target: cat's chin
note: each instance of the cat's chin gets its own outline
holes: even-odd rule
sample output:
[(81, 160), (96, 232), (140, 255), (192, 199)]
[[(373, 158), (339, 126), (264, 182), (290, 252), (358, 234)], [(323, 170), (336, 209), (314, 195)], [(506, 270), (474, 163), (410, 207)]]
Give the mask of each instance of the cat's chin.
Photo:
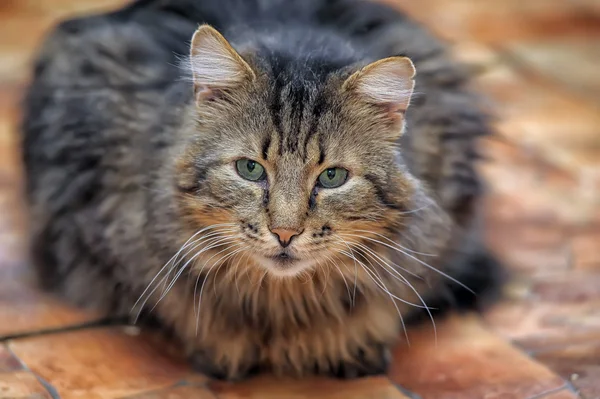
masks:
[(287, 278), (297, 276), (306, 271), (311, 269), (315, 264), (314, 260), (286, 258), (285, 260), (278, 257), (272, 257), (256, 256), (255, 261), (265, 268), (270, 275), (277, 277)]

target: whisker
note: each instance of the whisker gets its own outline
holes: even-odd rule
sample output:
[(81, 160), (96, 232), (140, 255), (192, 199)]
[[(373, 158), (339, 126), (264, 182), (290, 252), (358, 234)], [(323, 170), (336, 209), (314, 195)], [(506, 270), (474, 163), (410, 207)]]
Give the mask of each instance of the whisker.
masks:
[[(209, 261), (215, 256), (223, 252), (228, 249), (242, 245), (241, 243), (236, 243), (234, 238), (230, 238), (222, 242), (212, 244), (209, 248), (205, 248), (201, 250), (190, 259), (183, 267), (184, 270), (188, 264), (193, 261), (197, 258), (200, 254), (209, 250), (225, 245), (229, 245), (229, 246), (213, 255), (209, 259), (204, 262), (205, 264)], [(199, 282), (200, 277), (202, 276), (201, 270), (198, 274), (194, 288), (193, 297), (196, 298), (197, 291), (197, 287)], [(195, 301), (194, 302), (194, 312), (196, 312)], [(233, 240), (234, 243), (230, 245)]]
[[(398, 306), (394, 300), (395, 296), (383, 285), (383, 287), (379, 286), (377, 282), (371, 275), (371, 273), (366, 266), (362, 262), (358, 261), (361, 265), (367, 274), (373, 281), (379, 287), (389, 296), (391, 301), (397, 312), (407, 340), (407, 344), (410, 346), (408, 335), (403, 317)], [(355, 258), (353, 254), (348, 255), (345, 251), (341, 253), (352, 258)]]
[[(233, 254), (229, 254), (227, 258), (218, 261), (221, 262), (221, 266), (218, 267), (221, 267), (230, 257), (234, 256), (232, 262), (234, 261), (238, 254), (247, 248), (247, 246), (243, 246), (245, 247), (240, 248), (232, 253)], [(216, 285), (213, 285), (213, 289), (215, 297), (217, 296), (216, 287)], [(215, 276), (218, 274), (219, 270), (219, 269), (216, 270)]]
[(326, 291), (328, 286), (330, 275), (331, 277), (331, 273), (329, 269), (322, 267), (323, 266), (319, 264), (321, 263), (317, 263), (326, 274), (325, 280), (322, 292), (321, 293), (320, 298), (322, 298)]
[[(249, 255), (250, 257), (250, 252), (248, 251), (240, 257), (236, 263), (234, 270), (234, 280), (238, 294), (238, 296), (242, 296), (239, 288), (238, 277), (238, 272), (240, 265), (241, 262), (242, 264), (242, 260), (247, 259)], [(250, 246), (246, 246), (246, 249), (251, 249)]]
[(398, 275), (404, 282), (405, 278), (396, 268), (406, 272), (412, 276), (421, 280), (423, 280), (423, 278), (401, 267), (395, 263), (390, 261), (395, 267), (392, 266), (381, 258), (377, 253), (367, 246), (363, 244), (357, 243), (350, 243), (353, 247), (361, 248), (375, 255), (380, 261), (385, 262), (386, 265), (390, 266), (390, 267), (394, 272), (397, 276)]
[[(341, 276), (346, 287), (350, 302), (352, 303), (352, 299), (349, 286), (345, 277), (342, 271), (332, 258), (326, 255), (326, 257), (328, 260), (330, 262), (336, 267)], [(351, 305), (354, 307), (354, 304)]]
[[(452, 277), (438, 269), (421, 260), (410, 254), (398, 248), (392, 248), (410, 258), (416, 261), (422, 265), (449, 279), (451, 281), (459, 285), (474, 295), (477, 295), (473, 290), (464, 284)], [(361, 236), (356, 236), (358, 237), (372, 241), (376, 241), (376, 240)], [(405, 271), (413, 275), (415, 275), (404, 269), (403, 270)]]
[[(177, 268), (178, 264), (197, 248), (202, 245), (208, 245), (218, 239), (225, 237), (224, 233), (234, 232), (238, 229), (232, 229), (228, 230), (223, 230), (211, 233), (201, 237), (188, 244), (186, 247), (191, 247), (181, 258), (179, 261), (174, 262), (169, 271), (166, 277), (169, 277), (172, 271)], [(163, 289), (164, 292), (164, 286)]]
[(217, 266), (214, 263), (209, 269), (204, 278), (200, 289), (200, 293), (198, 299), (198, 305), (196, 308), (196, 299), (197, 287), (199, 280), (202, 275), (203, 274), (199, 273), (196, 282), (194, 289), (194, 314), (196, 317), (195, 334), (198, 335), (199, 322), (200, 308), (201, 304), (201, 300), (203, 289), (208, 280), (208, 277), (213, 269)]
[[(196, 335), (197, 335), (199, 324), (199, 319), (202, 300), (202, 296), (203, 290), (208, 280), (208, 278), (211, 272), (219, 263), (224, 257), (229, 255), (224, 255), (216, 262), (211, 266), (205, 276), (200, 290), (196, 318)], [(224, 249), (211, 256), (209, 259), (204, 262), (205, 265), (213, 258), (217, 255), (221, 254), (221, 253), (231, 249), (233, 247), (242, 245), (240, 242)], [(196, 296), (196, 289), (194, 291), (194, 299)], [(203, 274), (199, 273), (199, 274), (200, 277)]]
[[(207, 246), (196, 252), (193, 257), (186, 262), (179, 270), (166, 288), (161, 295), (156, 303), (151, 310), (152, 311), (158, 304), (168, 293), (172, 288), (178, 279), (181, 275), (186, 269), (189, 264), (200, 255), (205, 252), (223, 245), (227, 245), (231, 242), (235, 242), (235, 238), (229, 237), (224, 238), (220, 238), (216, 241), (211, 243)], [(190, 253), (193, 249), (187, 252), (186, 255)], [(167, 278), (169, 276), (165, 276), (163, 279)], [(158, 286), (152, 291), (154, 292)]]
[(433, 315), (422, 297), (406, 277), (405, 277), (386, 262), (373, 251), (365, 245), (359, 244), (363, 247), (369, 252), (364, 254), (372, 258), (377, 261), (373, 256), (377, 257), (379, 260), (378, 264), (391, 276), (397, 279), (399, 278), (390, 273), (390, 269), (391, 270), (398, 274), (404, 284), (408, 285), (418, 298), (423, 305), (431, 320), (433, 326), (435, 341), (437, 346), (437, 330)]
[[(137, 306), (144, 297), (150, 288), (156, 280), (169, 265), (177, 257), (190, 241), (194, 239), (198, 235), (205, 231), (219, 227), (223, 227), (229, 225), (234, 225), (232, 224), (219, 224), (215, 225), (212, 225), (204, 228), (195, 233), (187, 240), (172, 258), (167, 261), (163, 267), (159, 270), (141, 294), (132, 307), (132, 313)], [(134, 319), (134, 323), (136, 323), (140, 315), (144, 305), (148, 298), (145, 299), (140, 308), (135, 318)], [(155, 291), (155, 289), (147, 295), (148, 297)]]
[(413, 214), (411, 213), (416, 213), (429, 207), (433, 205), (433, 203), (431, 202), (417, 209), (409, 210), (410, 211), (399, 212), (398, 214), (402, 215)]
[[(233, 237), (216, 237), (211, 239), (209, 244), (197, 252), (181, 267), (167, 288), (166, 291), (160, 299), (162, 299), (170, 289), (178, 278), (191, 262), (195, 259), (200, 255), (205, 252), (220, 246), (227, 245), (231, 242), (235, 242), (236, 239)], [(200, 246), (200, 243), (188, 251), (185, 255), (183, 259), (189, 254), (196, 248)]]
[[(395, 244), (397, 247), (410, 252), (413, 253), (420, 255), (425, 256), (437, 257), (438, 255), (434, 254), (430, 254), (424, 253), (407, 248), (398, 243), (394, 241), (382, 234), (370, 231), (364, 230), (355, 230), (353, 231), (368, 233), (373, 234), (384, 239), (385, 239), (393, 244)], [(367, 239), (372, 240), (381, 244), (389, 247), (393, 249), (397, 249), (396, 248), (392, 247), (388, 244), (382, 242), (365, 236), (359, 236), (359, 237)]]
[(380, 282), (384, 285), (385, 289), (385, 290), (392, 301), (395, 307), (400, 318), (401, 323), (403, 330), (407, 343), (407, 344), (410, 348), (410, 341), (408, 336), (408, 332), (404, 321), (402, 317), (401, 312), (395, 301), (391, 298), (391, 292), (384, 283), (382, 277), (374, 266), (366, 256), (365, 258), (369, 264), (373, 269), (373, 270), (377, 275)]
[[(354, 274), (354, 288), (352, 301), (352, 305), (354, 308), (355, 304), (358, 274), (357, 269), (356, 259), (354, 258), (355, 273)], [(333, 236), (337, 236), (339, 240), (346, 245), (346, 246), (350, 251), (352, 254), (352, 250), (348, 244), (343, 238), (338, 235), (340, 234), (336, 234)]]
[[(183, 272), (185, 271), (189, 263), (193, 261), (196, 257), (205, 252), (210, 250), (225, 244), (219, 242), (218, 244), (214, 244), (204, 248), (197, 252), (185, 265), (181, 267), (172, 280), (163, 292), (152, 308), (150, 310), (151, 313), (166, 296), (170, 291)], [(151, 292), (147, 299), (149, 299), (150, 295), (155, 292), (158, 287), (158, 284)], [(169, 276), (164, 276), (161, 282), (168, 277)], [(227, 239), (232, 241), (235, 239)]]
[[(406, 300), (395, 295), (390, 292), (388, 292), (393, 298), (403, 303), (413, 307), (421, 309), (426, 308), (426, 306), (420, 305)], [(363, 268), (372, 279), (375, 272), (368, 268), (364, 263), (357, 259), (357, 261)], [(340, 253), (347, 256), (351, 259), (355, 258), (354, 253), (349, 253), (345, 251), (340, 251)], [(380, 284), (384, 284), (377, 281), (373, 280), (379, 289), (385, 290), (385, 288)], [(368, 259), (364, 259), (368, 261), (372, 267), (373, 265)]]

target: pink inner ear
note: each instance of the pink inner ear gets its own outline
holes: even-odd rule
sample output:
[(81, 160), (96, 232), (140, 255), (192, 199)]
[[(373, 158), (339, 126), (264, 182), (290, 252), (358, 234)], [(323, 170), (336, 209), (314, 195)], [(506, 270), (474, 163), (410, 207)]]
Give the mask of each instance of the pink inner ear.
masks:
[(389, 116), (395, 119), (402, 115), (408, 107), (414, 86), (414, 80), (415, 70), (413, 64), (409, 59), (402, 57), (391, 57), (370, 64), (354, 75), (349, 80), (357, 93), (364, 97), (365, 100), (380, 105), (385, 112), (389, 113)]
[(396, 104), (388, 103), (385, 107), (386, 116), (395, 123), (399, 123), (403, 121), (406, 110), (407, 109)]
[(210, 88), (206, 86), (195, 86), (195, 94), (196, 100), (197, 102), (211, 100), (215, 98), (216, 97), (216, 93)]

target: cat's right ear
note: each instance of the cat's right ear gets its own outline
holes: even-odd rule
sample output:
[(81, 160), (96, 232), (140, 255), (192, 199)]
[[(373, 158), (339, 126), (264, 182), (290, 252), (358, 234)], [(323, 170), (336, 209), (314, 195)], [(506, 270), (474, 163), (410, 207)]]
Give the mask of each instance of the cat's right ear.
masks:
[(218, 96), (220, 91), (235, 88), (255, 79), (255, 74), (247, 63), (218, 31), (209, 25), (201, 25), (193, 36), (191, 46), (191, 65), (196, 102), (202, 102)]
[(414, 79), (416, 73), (414, 65), (410, 59), (400, 56), (394, 56), (374, 62), (366, 66), (349, 77), (343, 84), (343, 89), (353, 92), (356, 95), (363, 101), (379, 106), (386, 116), (393, 120), (402, 120), (403, 116), (409, 105), (415, 84)]

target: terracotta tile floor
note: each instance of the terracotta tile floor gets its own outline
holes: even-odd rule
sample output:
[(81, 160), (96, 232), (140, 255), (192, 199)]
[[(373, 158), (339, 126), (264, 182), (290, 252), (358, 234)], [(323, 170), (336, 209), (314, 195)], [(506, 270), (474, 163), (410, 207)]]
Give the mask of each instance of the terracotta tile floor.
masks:
[(499, 136), (485, 143), (491, 161), (482, 168), (492, 187), (487, 201), (488, 237), (490, 244), (513, 270), (513, 283), (507, 287), (507, 300), (481, 319), (470, 316), (452, 319), (440, 327), (436, 346), (429, 328), (411, 332), (411, 347), (398, 349), (389, 376), (348, 382), (314, 379), (299, 381), (274, 381), (269, 375), (236, 385), (213, 381), (192, 372), (170, 347), (151, 334), (132, 327), (98, 326), (99, 316), (82, 312), (29, 287), (24, 244), (25, 219), (22, 210), (17, 121), (19, 96), (26, 81), (31, 54), (44, 32), (58, 19), (68, 15), (113, 7), (123, 0), (4, 0), (0, 1), (0, 234), (0, 398), (33, 398), (224, 399), (247, 398), (532, 399), (600, 398), (600, 189), (600, 3), (596, 0), (553, 1), (549, 0), (385, 0), (404, 9), (451, 43), (454, 54), (476, 72), (475, 86), (488, 95), (499, 116)]

